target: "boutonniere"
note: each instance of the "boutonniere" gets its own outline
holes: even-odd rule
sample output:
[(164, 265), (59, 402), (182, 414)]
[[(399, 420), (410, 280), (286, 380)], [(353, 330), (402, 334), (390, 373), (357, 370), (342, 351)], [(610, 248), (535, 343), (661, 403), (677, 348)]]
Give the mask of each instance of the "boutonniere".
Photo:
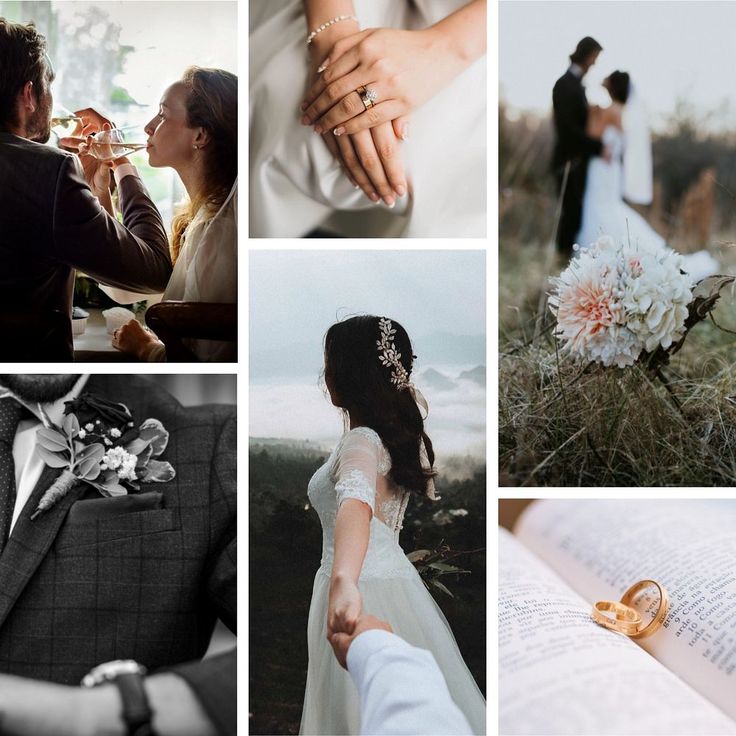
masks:
[(53, 468), (63, 468), (63, 472), (44, 494), (31, 518), (32, 520), (63, 498), (76, 483), (83, 482), (95, 488), (105, 497), (125, 495), (132, 491), (139, 491), (141, 483), (169, 481), (175, 477), (175, 470), (168, 461), (155, 460), (164, 452), (168, 442), (169, 434), (158, 419), (147, 418), (137, 429), (130, 412), (125, 404), (112, 402), (90, 394), (84, 394), (77, 399), (67, 402), (61, 426), (55, 425), (42, 409), (43, 426), (37, 431), (37, 450), (46, 464)]

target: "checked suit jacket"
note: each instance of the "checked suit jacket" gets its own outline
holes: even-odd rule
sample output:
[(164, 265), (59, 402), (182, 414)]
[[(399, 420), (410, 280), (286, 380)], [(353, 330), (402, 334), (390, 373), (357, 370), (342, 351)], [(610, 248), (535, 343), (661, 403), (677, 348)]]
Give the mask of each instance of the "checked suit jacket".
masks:
[(137, 425), (149, 417), (159, 419), (171, 435), (162, 459), (170, 461), (177, 474), (170, 482), (143, 485), (139, 494), (108, 499), (81, 483), (48, 511), (31, 521), (30, 516), (41, 496), (61, 471), (46, 467), (0, 556), (0, 672), (76, 686), (93, 665), (115, 659), (134, 659), (152, 671), (170, 669), (185, 678), (221, 734), (236, 733), (236, 663), (234, 651), (202, 662), (217, 617), (236, 632), (236, 427), (234, 406), (183, 407), (160, 387), (136, 376), (91, 376), (84, 391), (127, 404)]

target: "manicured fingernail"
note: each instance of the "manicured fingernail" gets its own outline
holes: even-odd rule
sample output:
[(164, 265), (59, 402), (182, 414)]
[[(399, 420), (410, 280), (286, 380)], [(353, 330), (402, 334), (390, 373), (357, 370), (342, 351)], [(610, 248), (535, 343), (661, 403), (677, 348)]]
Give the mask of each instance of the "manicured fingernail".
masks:
[(320, 125), (316, 125), (314, 128), (314, 132), (318, 134), (320, 134), (322, 133), (322, 129)]
[(301, 124), (306, 125), (310, 124), (311, 122), (310, 118), (306, 115), (303, 115), (301, 119)]
[(395, 206), (395, 200), (391, 197), (384, 197), (384, 203), (385, 203), (387, 207), (392, 208)]
[(334, 129), (334, 132), (333, 130), (335, 136), (339, 136), (345, 133), (346, 131), (345, 127), (340, 126), (340, 127)]
[(303, 102), (302, 102), (300, 106), (300, 110), (303, 111), (308, 107), (308, 103), (305, 101)]
[(395, 190), (399, 197), (404, 197), (406, 193), (406, 187), (403, 185), (398, 185)]
[(406, 141), (409, 137), (409, 126), (408, 124), (404, 124), (402, 128), (401, 135), (401, 139)]
[(376, 192), (371, 192), (368, 196), (373, 202), (377, 203), (381, 200)]
[(322, 73), (327, 67), (330, 62), (329, 56), (328, 58), (324, 60), (317, 70), (317, 73)]

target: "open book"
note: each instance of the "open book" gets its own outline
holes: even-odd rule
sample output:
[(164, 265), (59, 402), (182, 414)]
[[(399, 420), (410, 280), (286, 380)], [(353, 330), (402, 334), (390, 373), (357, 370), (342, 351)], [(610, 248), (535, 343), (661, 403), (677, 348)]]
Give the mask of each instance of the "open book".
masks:
[[(499, 717), (501, 734), (668, 734), (736, 734), (736, 501), (548, 500), (534, 502), (519, 519), (513, 535), (500, 529), (499, 572)], [(666, 586), (671, 603), (663, 626), (653, 636), (636, 641), (595, 624), (589, 614), (595, 601), (618, 600), (629, 587), (641, 579), (653, 579)], [(646, 624), (654, 614), (658, 601), (653, 594), (642, 617)]]

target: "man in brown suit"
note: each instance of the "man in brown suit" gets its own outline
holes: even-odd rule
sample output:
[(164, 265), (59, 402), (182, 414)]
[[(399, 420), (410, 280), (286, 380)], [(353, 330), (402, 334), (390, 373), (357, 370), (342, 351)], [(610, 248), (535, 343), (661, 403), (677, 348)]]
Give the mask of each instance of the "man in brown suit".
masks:
[[(171, 272), (167, 236), (159, 214), (136, 171), (124, 158), (110, 164), (88, 156), (78, 157), (45, 144), (50, 135), (53, 69), (46, 53), (46, 40), (32, 25), (16, 24), (0, 18), (0, 360), (72, 360), (71, 315), (75, 268), (107, 284), (138, 292), (153, 293), (164, 291)], [(9, 312), (36, 314), (41, 319), (55, 316), (60, 326), (44, 336), (40, 345), (38, 335), (30, 335), (26, 343), (8, 341)], [(109, 191), (111, 167), (117, 182), (123, 225), (115, 218)], [(101, 126), (104, 119), (88, 110), (83, 122)]]

